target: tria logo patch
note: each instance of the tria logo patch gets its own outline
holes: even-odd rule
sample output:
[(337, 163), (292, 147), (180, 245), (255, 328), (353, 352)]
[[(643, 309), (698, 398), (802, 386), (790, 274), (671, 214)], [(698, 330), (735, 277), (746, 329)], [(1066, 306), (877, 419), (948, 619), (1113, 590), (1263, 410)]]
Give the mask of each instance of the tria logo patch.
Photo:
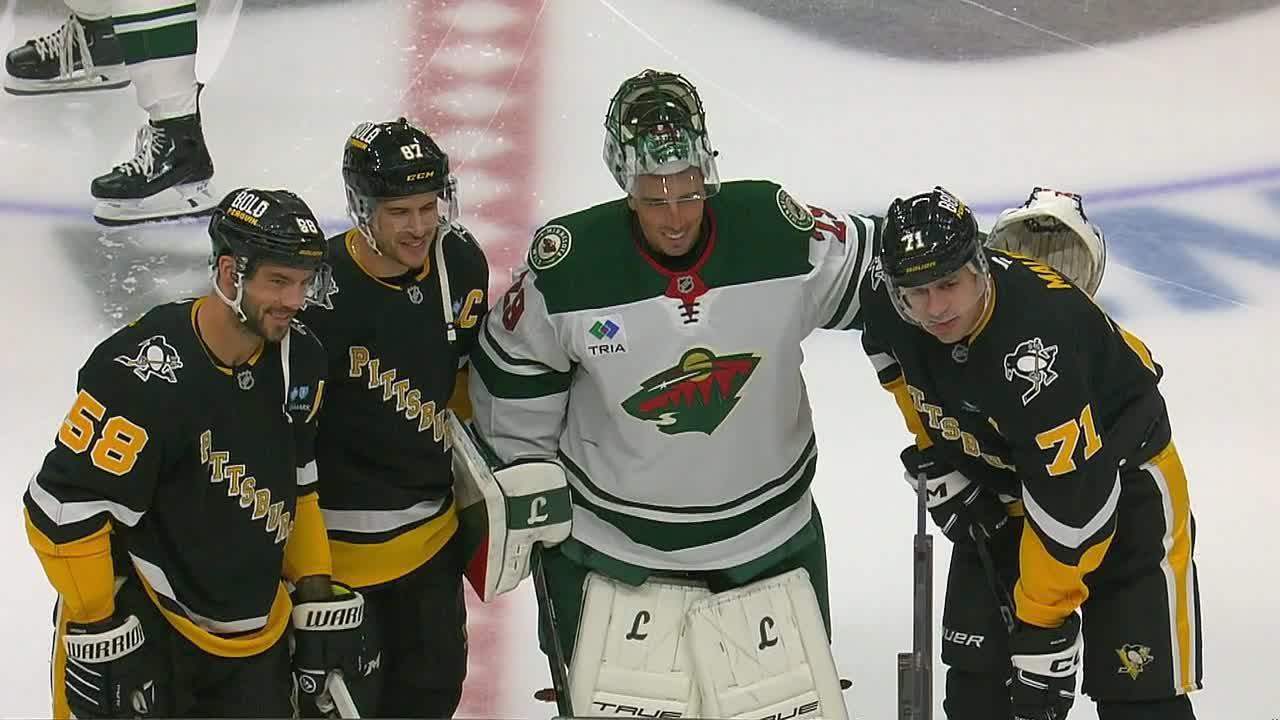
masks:
[(625, 330), (623, 330), (621, 319), (616, 317), (602, 317), (595, 320), (592, 325), (587, 328), (587, 350), (589, 355), (596, 356), (627, 353)]
[(639, 419), (654, 422), (663, 433), (672, 435), (687, 432), (700, 432), (710, 435), (727, 417), (739, 401), (740, 393), (761, 360), (759, 355), (748, 353), (718, 356), (706, 348), (694, 348), (685, 352), (676, 366), (661, 372), (644, 381), (641, 389), (622, 402), (622, 407), (627, 413)]

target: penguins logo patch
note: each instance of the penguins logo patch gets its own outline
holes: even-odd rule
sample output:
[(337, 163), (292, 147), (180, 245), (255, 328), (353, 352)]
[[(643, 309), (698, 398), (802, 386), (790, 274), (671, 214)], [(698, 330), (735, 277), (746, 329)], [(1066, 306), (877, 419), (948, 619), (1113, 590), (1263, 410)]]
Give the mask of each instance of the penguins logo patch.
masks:
[(549, 269), (563, 260), (570, 251), (572, 242), (570, 230), (560, 225), (548, 225), (539, 230), (535, 235), (529, 253), (529, 264), (535, 269), (541, 271)]
[(1024, 406), (1037, 396), (1043, 388), (1053, 383), (1060, 375), (1052, 368), (1059, 350), (1057, 345), (1045, 346), (1041, 338), (1037, 337), (1019, 343), (1011, 353), (1005, 355), (1003, 362), (1006, 380), (1011, 381), (1016, 377), (1028, 382), (1031, 386), (1021, 397)]
[(155, 335), (140, 343), (137, 355), (133, 357), (122, 355), (113, 360), (131, 368), (136, 376), (144, 382), (153, 377), (158, 377), (173, 385), (177, 382), (175, 370), (183, 368), (183, 363), (175, 349), (163, 335)]
[(815, 220), (808, 208), (798, 202), (783, 189), (779, 187), (775, 199), (780, 212), (789, 223), (798, 230), (808, 232), (815, 228)]
[(1137, 680), (1146, 668), (1155, 660), (1150, 647), (1139, 644), (1126, 644), (1115, 651), (1122, 662), (1117, 674), (1128, 674), (1132, 680)]

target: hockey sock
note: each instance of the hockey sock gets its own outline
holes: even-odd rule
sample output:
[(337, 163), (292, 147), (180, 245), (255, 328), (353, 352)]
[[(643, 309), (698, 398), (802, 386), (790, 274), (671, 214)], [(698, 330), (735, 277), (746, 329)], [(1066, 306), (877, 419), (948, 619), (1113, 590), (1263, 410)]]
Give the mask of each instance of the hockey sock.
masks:
[(131, 78), (136, 87), (139, 106), (147, 111), (153, 122), (193, 114), (197, 111), (197, 86), (195, 70), (197, 42), (196, 5), (193, 0), (114, 0), (114, 27), (120, 39)]

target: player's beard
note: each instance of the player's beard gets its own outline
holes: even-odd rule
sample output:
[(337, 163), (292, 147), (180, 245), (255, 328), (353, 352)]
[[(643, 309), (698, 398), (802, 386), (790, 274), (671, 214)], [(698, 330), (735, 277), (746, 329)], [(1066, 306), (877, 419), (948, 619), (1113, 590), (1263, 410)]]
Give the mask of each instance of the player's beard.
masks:
[[(423, 238), (415, 238), (408, 233), (403, 233), (393, 238), (388, 247), (383, 247), (382, 252), (400, 265), (412, 270), (423, 266), (427, 260), (438, 229), (434, 227), (427, 232)], [(415, 243), (412, 246), (405, 243)]]
[(269, 306), (260, 305), (245, 297), (242, 301), (242, 311), (245, 318), (242, 323), (249, 332), (266, 342), (277, 343), (283, 340), (289, 329), (289, 325), (287, 321), (282, 325), (277, 325), (269, 318), (268, 313), (276, 309)]

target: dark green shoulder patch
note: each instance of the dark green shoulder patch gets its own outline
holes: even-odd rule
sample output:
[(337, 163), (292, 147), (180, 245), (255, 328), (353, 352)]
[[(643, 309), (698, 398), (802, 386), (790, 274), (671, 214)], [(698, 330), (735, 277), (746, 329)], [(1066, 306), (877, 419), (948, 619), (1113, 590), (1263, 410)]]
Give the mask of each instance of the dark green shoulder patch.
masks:
[(793, 227), (803, 232), (809, 232), (813, 230), (816, 224), (813, 215), (807, 207), (797, 201), (782, 188), (778, 187), (775, 197), (776, 204), (783, 216)]
[(801, 275), (812, 269), (809, 260), (809, 239), (815, 223), (812, 213), (777, 184), (769, 181), (749, 180), (724, 183), (718, 194), (710, 199), (709, 204), (716, 221), (717, 247), (704, 270), (704, 280), (713, 285), (731, 285)]
[(665, 290), (667, 280), (645, 263), (635, 246), (630, 212), (625, 200), (620, 199), (554, 219), (536, 232), (528, 254), (528, 265), (534, 274), (535, 284), (544, 297), (549, 312), (553, 314), (628, 303), (659, 295)]

